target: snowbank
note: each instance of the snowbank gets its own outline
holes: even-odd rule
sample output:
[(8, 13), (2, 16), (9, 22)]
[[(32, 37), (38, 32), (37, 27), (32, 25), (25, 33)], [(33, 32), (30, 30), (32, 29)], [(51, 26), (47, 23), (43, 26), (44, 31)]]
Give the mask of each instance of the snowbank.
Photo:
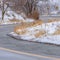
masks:
[(24, 29), (19, 29), (21, 28), (17, 29), (17, 32), (19, 33), (13, 32), (8, 35), (15, 37), (13, 38), (21, 39), (29, 41), (41, 42), (45, 43), (49, 43), (53, 44), (60, 45), (60, 34), (56, 34), (54, 36), (54, 32), (55, 34), (57, 30), (59, 29), (60, 32), (60, 22), (51, 22), (49, 23), (42, 23), (40, 26), (37, 22), (38, 25), (32, 26), (33, 27), (28, 27)]

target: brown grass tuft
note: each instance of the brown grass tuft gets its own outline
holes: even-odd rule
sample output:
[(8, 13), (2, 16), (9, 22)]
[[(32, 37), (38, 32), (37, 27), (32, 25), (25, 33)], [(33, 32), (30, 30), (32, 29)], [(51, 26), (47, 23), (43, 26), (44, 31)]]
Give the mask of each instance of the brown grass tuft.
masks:
[(34, 35), (36, 38), (40, 37), (46, 33), (44, 30), (42, 30), (40, 31)]
[(55, 22), (59, 22), (60, 20), (59, 18), (55, 19), (50, 19), (49, 18), (48, 23)]

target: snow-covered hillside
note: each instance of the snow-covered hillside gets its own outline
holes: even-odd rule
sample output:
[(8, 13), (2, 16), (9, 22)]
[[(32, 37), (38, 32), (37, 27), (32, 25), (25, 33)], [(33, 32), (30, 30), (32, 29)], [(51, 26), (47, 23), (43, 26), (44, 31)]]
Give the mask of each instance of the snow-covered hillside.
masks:
[(4, 16), (4, 21), (2, 22), (1, 23), (2, 19), (1, 21), (2, 15), (2, 11), (0, 9), (0, 24), (10, 24), (15, 23), (28, 22), (33, 22), (34, 20), (35, 19), (27, 18), (26, 16), (23, 12), (19, 14), (11, 10), (6, 12)]
[[(37, 5), (38, 10), (41, 15), (46, 15), (50, 14), (51, 16), (51, 14), (55, 15), (56, 14), (60, 14), (60, 0), (40, 0), (42, 1), (39, 0), (38, 4)], [(57, 8), (56, 9), (56, 7), (57, 7)]]
[[(7, 20), (15, 18), (20, 20), (24, 20), (22, 16), (13, 11), (7, 11), (4, 16), (4, 20), (7, 21)], [(0, 11), (0, 19), (2, 16), (1, 12), (3, 11)]]

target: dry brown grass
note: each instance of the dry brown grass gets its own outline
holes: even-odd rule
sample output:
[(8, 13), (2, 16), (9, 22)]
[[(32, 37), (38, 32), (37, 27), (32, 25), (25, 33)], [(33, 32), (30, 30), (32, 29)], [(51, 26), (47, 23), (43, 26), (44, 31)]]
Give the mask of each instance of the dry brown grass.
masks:
[(17, 30), (16, 32), (18, 35), (22, 35), (26, 34), (27, 31), (26, 30), (22, 30), (22, 31)]
[(39, 19), (39, 13), (36, 11), (31, 12), (33, 13), (28, 14), (27, 18), (28, 16), (28, 18), (32, 18), (36, 20)]
[(14, 18), (8, 21), (12, 22), (22, 22), (24, 21), (20, 20)]
[(16, 34), (18, 30), (23, 30), (27, 27), (25, 26), (18, 26), (14, 27), (14, 31)]
[(36, 38), (43, 36), (46, 32), (47, 31), (42, 30), (40, 31), (34, 35)]
[(55, 18), (57, 19), (50, 19), (49, 18), (48, 23), (55, 22), (59, 22), (60, 20), (60, 18)]
[(60, 29), (58, 29), (52, 34), (55, 35), (60, 35)]
[(31, 24), (33, 25), (31, 26), (35, 26), (43, 24), (43, 21), (41, 20), (37, 20)]
[(22, 31), (29, 27), (33, 27), (39, 25), (41, 25), (43, 22), (39, 20), (29, 23), (24, 22), (19, 25), (14, 27), (14, 31), (16, 34), (18, 30), (21, 30)]

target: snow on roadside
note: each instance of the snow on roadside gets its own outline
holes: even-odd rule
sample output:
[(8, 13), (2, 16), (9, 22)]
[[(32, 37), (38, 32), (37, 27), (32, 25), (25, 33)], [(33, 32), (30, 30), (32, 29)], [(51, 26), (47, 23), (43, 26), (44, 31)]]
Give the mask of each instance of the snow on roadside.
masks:
[[(25, 32), (26, 33), (18, 34), (14, 32), (9, 34), (18, 39), (19, 38), (19, 39), (28, 40), (28, 41), (43, 42), (43, 43), (52, 43), (52, 44), (60, 45), (60, 34), (59, 35), (53, 35), (56, 32), (58, 26), (60, 26), (60, 22), (42, 23), (41, 25), (36, 25), (36, 26), (28, 27), (23, 32)], [(22, 32), (21, 28), (19, 32)], [(60, 29), (60, 28), (59, 29)], [(18, 30), (17, 30), (18, 31)], [(26, 32), (25, 31), (26, 31)], [(20, 38), (19, 37), (20, 37)]]
[(38, 42), (49, 43), (53, 44), (60, 45), (60, 35), (50, 35), (46, 36), (39, 38), (33, 39)]

